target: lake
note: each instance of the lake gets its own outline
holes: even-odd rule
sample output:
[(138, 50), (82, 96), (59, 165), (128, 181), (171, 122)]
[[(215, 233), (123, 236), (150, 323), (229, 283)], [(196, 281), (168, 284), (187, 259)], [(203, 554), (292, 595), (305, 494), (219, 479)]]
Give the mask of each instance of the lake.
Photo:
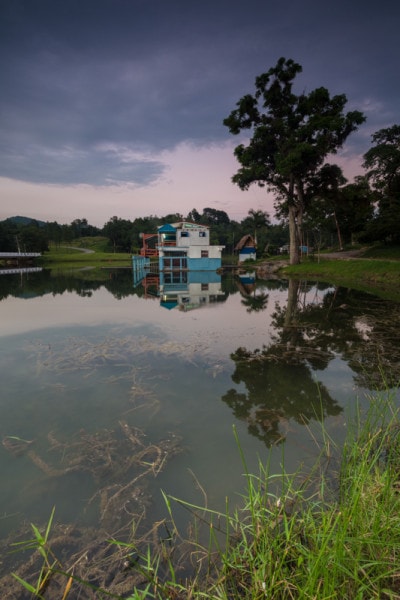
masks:
[[(245, 489), (243, 454), (250, 472), (258, 473), (258, 464), (270, 462), (271, 473), (280, 473), (283, 462), (288, 473), (313, 464), (325, 433), (341, 446), (357, 406), (363, 414), (378, 393), (399, 402), (398, 384), (400, 372), (400, 305), (366, 293), (316, 282), (255, 278), (253, 273), (235, 274), (182, 273), (163, 277), (149, 276), (142, 281), (129, 269), (103, 269), (64, 274), (48, 271), (0, 275), (0, 364), (1, 380), (0, 531), (4, 547), (12, 540), (30, 538), (29, 523), (45, 524), (55, 506), (55, 533), (73, 531), (63, 545), (79, 553), (79, 543), (99, 547), (97, 536), (125, 538), (135, 522), (138, 532), (148, 530), (168, 516), (162, 492), (197, 505), (224, 511), (227, 497), (233, 507)], [(177, 525), (188, 528), (186, 511), (176, 505)], [(17, 554), (3, 562), (3, 571), (14, 568)]]

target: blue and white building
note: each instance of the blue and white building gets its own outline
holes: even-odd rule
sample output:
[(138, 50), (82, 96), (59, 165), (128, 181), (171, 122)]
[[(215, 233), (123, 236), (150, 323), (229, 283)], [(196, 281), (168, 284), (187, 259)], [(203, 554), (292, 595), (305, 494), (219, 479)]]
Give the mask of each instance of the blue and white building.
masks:
[(210, 245), (210, 230), (208, 226), (184, 221), (171, 224), (166, 224), (158, 228), (158, 241), (157, 248), (159, 260), (159, 267), (160, 271), (184, 270), (197, 271), (215, 271), (221, 267), (223, 246)]

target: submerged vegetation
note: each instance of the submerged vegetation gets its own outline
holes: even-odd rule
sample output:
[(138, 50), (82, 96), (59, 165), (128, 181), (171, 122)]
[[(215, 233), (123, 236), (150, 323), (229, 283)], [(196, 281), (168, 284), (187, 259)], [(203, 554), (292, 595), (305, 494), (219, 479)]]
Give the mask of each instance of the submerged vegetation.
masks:
[[(322, 427), (322, 444), (316, 464), (310, 469), (301, 468), (295, 473), (286, 472), (283, 460), (282, 473), (271, 473), (268, 465), (260, 461), (258, 475), (249, 473), (239, 441), (235, 433), (244, 468), (247, 485), (240, 507), (232, 510), (227, 500), (226, 512), (217, 512), (204, 506), (195, 506), (165, 495), (169, 519), (156, 523), (147, 536), (139, 536), (138, 520), (133, 519), (128, 535), (100, 541), (93, 531), (84, 533), (71, 526), (56, 524), (54, 513), (44, 527), (30, 526), (33, 537), (27, 539), (28, 528), (14, 537), (7, 550), (24, 550), (14, 574), (3, 576), (0, 583), (3, 598), (26, 598), (16, 590), (30, 591), (32, 598), (124, 598), (132, 600), (201, 598), (209, 600), (327, 598), (347, 599), (398, 598), (400, 594), (400, 573), (398, 562), (400, 547), (400, 507), (399, 484), (400, 460), (400, 422), (388, 390), (378, 401), (372, 397), (367, 415), (358, 414), (348, 429), (348, 437), (342, 450), (337, 449)], [(192, 530), (182, 538), (174, 520), (175, 503), (187, 508), (193, 519)], [(139, 444), (142, 464), (150, 464), (142, 454), (146, 452), (135, 432), (134, 437)], [(131, 441), (132, 431), (122, 428), (122, 436)], [(201, 535), (201, 528), (208, 530), (208, 540)]]
[[(24, 598), (18, 594), (21, 585), (35, 597), (58, 598), (61, 589), (76, 591), (82, 587), (88, 589), (84, 598), (98, 598), (97, 590), (104, 590), (116, 597), (123, 597), (143, 580), (141, 576), (131, 568), (133, 547), (110, 543), (106, 532), (117, 532), (119, 539), (129, 543), (133, 538), (138, 545), (140, 538), (140, 524), (151, 498), (147, 486), (149, 478), (156, 477), (172, 457), (181, 450), (177, 436), (171, 436), (156, 443), (149, 443), (143, 431), (131, 426), (125, 421), (120, 421), (118, 430), (106, 430), (92, 434), (81, 430), (72, 441), (57, 439), (53, 433), (48, 434), (48, 446), (45, 460), (32, 446), (33, 441), (3, 438), (3, 446), (14, 455), (23, 453), (49, 478), (69, 477), (73, 473), (83, 474), (97, 481), (98, 489), (92, 497), (87, 500), (87, 510), (98, 510), (98, 527), (81, 526), (71, 523), (53, 523), (53, 514), (46, 528), (46, 533), (41, 535), (38, 527), (32, 525), (34, 539), (25, 539), (28, 532), (25, 525), (4, 544), (2, 555), (7, 550), (24, 552), (9, 558), (14, 574), (7, 573), (0, 577), (0, 592), (3, 599)], [(140, 541), (155, 545), (158, 527), (156, 522), (152, 530)], [(53, 463), (49, 463), (48, 454), (52, 457)]]

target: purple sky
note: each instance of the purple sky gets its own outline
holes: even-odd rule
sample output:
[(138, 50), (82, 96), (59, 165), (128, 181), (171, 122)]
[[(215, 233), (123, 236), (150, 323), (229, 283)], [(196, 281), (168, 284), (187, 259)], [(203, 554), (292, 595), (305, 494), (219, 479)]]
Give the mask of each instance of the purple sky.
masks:
[(330, 4), (316, 0), (201, 0), (67, 0), (0, 0), (0, 195), (0, 220), (17, 214), (66, 224), (77, 218), (83, 218), (100, 227), (114, 215), (132, 220), (136, 217), (180, 212), (185, 216), (193, 208), (210, 207), (226, 211), (232, 219), (242, 220), (251, 208), (265, 210), (273, 217), (273, 197), (256, 186), (243, 193), (230, 181), (237, 168), (232, 149), (241, 139), (231, 136), (222, 122), (242, 95), (254, 92), (254, 77), (270, 69), (281, 55), (301, 63), (304, 72), (295, 80), (298, 92), (326, 86), (331, 94), (344, 93), (348, 99), (347, 110), (362, 110), (368, 119), (335, 159), (349, 179), (362, 173), (362, 155), (369, 149), (373, 132), (400, 122), (400, 95), (398, 26), (400, 21), (400, 3), (339, 0)]

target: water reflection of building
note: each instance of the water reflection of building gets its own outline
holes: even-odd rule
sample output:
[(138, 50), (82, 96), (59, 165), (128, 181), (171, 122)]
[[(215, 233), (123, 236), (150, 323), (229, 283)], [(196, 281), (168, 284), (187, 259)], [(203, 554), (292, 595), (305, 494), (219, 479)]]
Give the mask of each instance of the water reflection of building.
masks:
[(215, 272), (211, 271), (172, 271), (170, 272), (161, 272), (159, 289), (160, 297), (160, 304), (168, 308), (172, 308), (176, 306), (181, 310), (186, 311), (204, 306), (222, 299), (224, 295), (221, 288), (221, 276)]
[(240, 292), (244, 297), (254, 292), (256, 288), (256, 277), (254, 272), (242, 272), (238, 274), (237, 281), (238, 288)]
[(160, 306), (168, 309), (172, 309), (176, 308), (182, 311), (187, 311), (207, 306), (212, 303), (224, 300), (225, 295), (221, 288), (221, 276), (214, 271), (173, 270), (169, 271), (161, 271), (157, 274), (143, 270), (141, 279), (134, 271), (134, 287), (141, 286), (144, 291), (144, 297), (149, 298), (159, 298)]

